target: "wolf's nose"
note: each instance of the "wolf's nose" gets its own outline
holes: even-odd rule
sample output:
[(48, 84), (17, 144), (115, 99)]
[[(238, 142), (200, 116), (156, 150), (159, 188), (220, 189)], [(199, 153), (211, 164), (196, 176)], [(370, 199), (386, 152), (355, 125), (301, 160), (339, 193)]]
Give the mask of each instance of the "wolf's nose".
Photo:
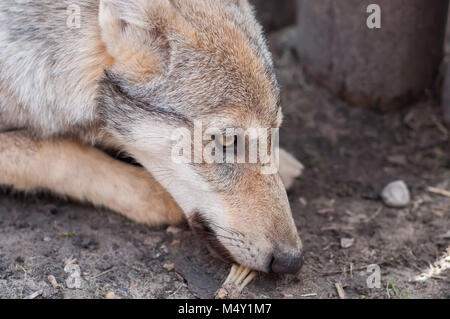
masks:
[(271, 267), (272, 271), (276, 273), (285, 273), (294, 274), (298, 272), (301, 268), (303, 263), (303, 255), (301, 251), (276, 251), (274, 254)]

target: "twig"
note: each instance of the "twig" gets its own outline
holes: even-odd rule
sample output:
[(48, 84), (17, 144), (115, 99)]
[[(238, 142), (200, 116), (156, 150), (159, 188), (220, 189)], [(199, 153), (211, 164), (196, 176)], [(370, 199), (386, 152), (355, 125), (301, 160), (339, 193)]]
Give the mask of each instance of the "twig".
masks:
[(428, 192), (443, 196), (448, 197), (450, 198), (450, 191), (445, 190), (433, 187), (428, 187), (427, 190)]
[(441, 133), (443, 133), (444, 136), (448, 137), (449, 135), (449, 133), (445, 126), (437, 119), (435, 115), (433, 115), (432, 114), (431, 119)]
[(326, 208), (324, 209), (318, 210), (317, 213), (320, 214), (332, 213), (334, 212), (334, 208)]
[(27, 278), (27, 271), (23, 268), (25, 267), (23, 267), (19, 265), (19, 266), (22, 270), (24, 272), (24, 276), (23, 285), (21, 289), (21, 297), (23, 297), (23, 292), (26, 284)]
[(335, 286), (337, 291), (340, 298), (341, 299), (346, 299), (346, 296), (344, 291), (341, 285), (339, 284), (341, 283), (335, 283)]
[(383, 207), (380, 207), (373, 215), (368, 218), (365, 222), (369, 222), (376, 218), (382, 211), (383, 209)]
[(104, 275), (112, 271), (113, 271), (114, 268), (111, 268), (107, 270), (94, 276), (90, 277), (90, 279), (95, 279)]
[(53, 275), (49, 275), (47, 278), (49, 282), (50, 282), (54, 289), (57, 289), (61, 287), (62, 286), (58, 284), (56, 279)]
[(304, 294), (300, 296), (302, 297), (312, 297), (317, 296), (317, 293), (307, 293), (309, 294)]
[(34, 299), (43, 294), (43, 289), (40, 290), (35, 292), (25, 298), (26, 299)]
[(177, 291), (175, 291), (168, 296), (171, 297), (175, 295), (180, 291), (183, 286), (182, 284), (175, 290)]
[(389, 280), (386, 285), (386, 290), (388, 298), (388, 299), (392, 299), (391, 298), (389, 290)]
[(65, 261), (65, 266), (72, 265), (70, 264), (75, 264), (77, 263), (77, 259), (75, 257), (74, 259), (72, 255), (71, 257), (70, 257), (66, 260)]

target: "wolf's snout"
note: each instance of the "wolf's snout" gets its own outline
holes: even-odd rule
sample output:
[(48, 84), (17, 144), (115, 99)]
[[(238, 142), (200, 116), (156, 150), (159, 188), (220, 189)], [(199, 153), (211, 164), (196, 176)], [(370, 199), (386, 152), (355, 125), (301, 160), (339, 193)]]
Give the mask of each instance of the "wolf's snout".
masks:
[(285, 273), (294, 274), (298, 272), (301, 268), (303, 264), (303, 255), (301, 250), (296, 250), (280, 249), (275, 251), (273, 257), (271, 265), (271, 270), (276, 273)]

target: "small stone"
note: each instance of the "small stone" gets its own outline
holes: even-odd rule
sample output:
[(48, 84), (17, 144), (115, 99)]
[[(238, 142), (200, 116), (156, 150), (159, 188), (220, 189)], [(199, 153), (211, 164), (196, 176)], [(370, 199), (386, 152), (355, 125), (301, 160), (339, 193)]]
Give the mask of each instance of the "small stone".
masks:
[(111, 292), (107, 292), (105, 295), (105, 298), (108, 299), (114, 299), (115, 297), (115, 293), (113, 291), (109, 291)]
[(163, 267), (165, 269), (168, 271), (172, 271), (176, 268), (175, 267), (174, 263), (167, 263), (169, 264), (164, 264)]
[(301, 197), (300, 196), (299, 201), (302, 205), (302, 206), (306, 207), (308, 203), (306, 199), (304, 197)]
[(394, 208), (404, 208), (409, 204), (410, 200), (410, 194), (407, 185), (402, 181), (396, 181), (387, 185), (383, 190), (381, 194), (384, 203), (388, 206)]
[(341, 247), (345, 249), (350, 247), (353, 246), (355, 239), (353, 238), (342, 238), (341, 241)]
[(169, 253), (169, 251), (168, 247), (164, 244), (160, 247), (160, 251), (165, 254)]
[(446, 233), (439, 236), (440, 238), (449, 239), (450, 239), (450, 230), (446, 232)]

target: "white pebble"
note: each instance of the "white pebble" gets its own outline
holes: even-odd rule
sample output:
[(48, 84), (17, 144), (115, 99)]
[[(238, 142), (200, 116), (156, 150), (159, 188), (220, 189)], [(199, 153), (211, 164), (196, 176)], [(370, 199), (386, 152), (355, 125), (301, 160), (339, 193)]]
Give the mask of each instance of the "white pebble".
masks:
[(350, 247), (353, 246), (355, 239), (353, 238), (341, 238), (341, 247), (345, 249)]
[(383, 201), (387, 206), (395, 208), (404, 208), (409, 204), (410, 200), (410, 193), (407, 186), (404, 182), (399, 180), (391, 183), (386, 186), (383, 190), (381, 194)]

